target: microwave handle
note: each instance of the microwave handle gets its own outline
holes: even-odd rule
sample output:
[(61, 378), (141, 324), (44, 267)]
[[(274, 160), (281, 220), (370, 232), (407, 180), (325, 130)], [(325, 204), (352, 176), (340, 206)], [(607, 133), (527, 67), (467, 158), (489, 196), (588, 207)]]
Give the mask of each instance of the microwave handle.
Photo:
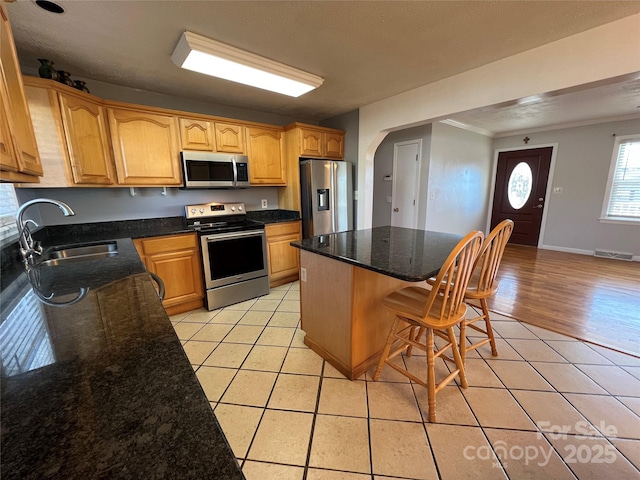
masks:
[(233, 186), (236, 187), (237, 185), (238, 175), (236, 162), (236, 158), (234, 157), (232, 158), (233, 178)]

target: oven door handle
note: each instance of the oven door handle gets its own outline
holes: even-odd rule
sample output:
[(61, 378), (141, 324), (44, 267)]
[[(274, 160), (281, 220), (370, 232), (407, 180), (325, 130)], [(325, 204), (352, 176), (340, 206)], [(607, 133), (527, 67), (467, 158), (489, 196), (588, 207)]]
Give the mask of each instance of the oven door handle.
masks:
[(221, 234), (211, 235), (206, 237), (207, 242), (213, 242), (227, 240), (237, 238), (242, 238), (258, 236), (262, 236), (264, 232), (262, 231), (254, 231), (252, 232), (233, 233), (225, 234)]

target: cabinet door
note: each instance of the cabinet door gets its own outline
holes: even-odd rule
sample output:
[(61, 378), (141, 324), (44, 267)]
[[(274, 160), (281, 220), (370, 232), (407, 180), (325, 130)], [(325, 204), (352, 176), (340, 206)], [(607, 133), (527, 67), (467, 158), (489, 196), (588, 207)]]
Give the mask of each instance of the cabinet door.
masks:
[(323, 157), (324, 155), (323, 132), (304, 128), (299, 128), (300, 142), (300, 156)]
[(3, 136), (9, 133), (14, 148), (15, 160), (8, 163), (9, 170), (17, 166), (18, 171), (27, 174), (41, 176), (43, 172), (40, 160), (30, 115), (26, 101), (21, 73), (17, 60), (17, 56), (7, 14), (4, 5), (0, 4), (0, 82), (4, 83), (0, 91), (0, 108), (4, 108), (9, 127), (4, 129)]
[[(4, 170), (8, 170), (13, 172), (17, 172), (19, 167), (13, 146), (9, 129), (8, 120), (8, 115), (6, 111), (6, 107), (5, 102), (1, 102), (0, 107), (0, 167)], [(0, 83), (0, 89), (3, 87)], [(0, 100), (2, 97), (0, 94)]]
[(74, 182), (78, 184), (113, 184), (115, 180), (113, 169), (113, 161), (109, 145), (109, 139), (107, 134), (105, 109), (99, 103), (70, 95), (60, 94), (60, 104), (64, 129)]
[(286, 185), (286, 174), (282, 145), (282, 131), (263, 128), (251, 127), (247, 127), (247, 143), (248, 149), (250, 182), (253, 184), (264, 185)]
[(204, 290), (202, 276), (201, 258), (196, 234), (188, 234), (186, 235), (173, 235), (134, 240), (134, 245), (149, 271), (157, 274), (163, 281), (165, 285), (165, 297), (163, 304), (169, 315), (171, 315), (203, 306)]
[(326, 133), (325, 131), (324, 136), (325, 156), (329, 158), (342, 159), (344, 158), (344, 135), (340, 134)]
[(218, 152), (239, 153), (246, 153), (244, 133), (245, 127), (241, 125), (226, 123), (215, 122), (215, 127), (216, 147)]
[(211, 152), (215, 151), (215, 147), (212, 122), (200, 120), (184, 118), (180, 118), (179, 122), (182, 150), (189, 150), (207, 151)]
[(273, 287), (287, 283), (298, 279), (299, 265), (299, 250), (289, 244), (292, 241), (296, 241), (301, 239), (300, 221), (290, 222), (266, 225), (265, 228), (267, 239), (267, 243), (269, 263), (269, 270), (270, 286)]
[(179, 165), (179, 148), (177, 120), (173, 117), (149, 112), (109, 108), (108, 112), (110, 131), (115, 160), (118, 183), (122, 185), (161, 186), (179, 185), (182, 183)]

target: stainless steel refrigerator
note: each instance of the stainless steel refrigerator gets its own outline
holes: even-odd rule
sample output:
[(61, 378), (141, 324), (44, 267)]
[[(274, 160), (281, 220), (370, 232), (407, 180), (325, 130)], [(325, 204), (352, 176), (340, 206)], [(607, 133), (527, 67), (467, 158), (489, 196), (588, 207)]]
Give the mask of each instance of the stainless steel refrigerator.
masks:
[(352, 166), (351, 162), (314, 159), (300, 159), (300, 179), (303, 238), (337, 232), (351, 230), (353, 223)]

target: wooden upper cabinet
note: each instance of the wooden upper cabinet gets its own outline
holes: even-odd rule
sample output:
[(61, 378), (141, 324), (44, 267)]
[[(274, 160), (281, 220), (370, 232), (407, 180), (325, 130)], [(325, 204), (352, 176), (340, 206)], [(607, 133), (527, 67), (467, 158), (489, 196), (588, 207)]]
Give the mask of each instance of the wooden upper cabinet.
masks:
[[(43, 172), (40, 160), (30, 115), (25, 96), (23, 83), (11, 30), (6, 10), (2, 2), (0, 2), (0, 84), (0, 108), (4, 111), (3, 115), (6, 119), (0, 138), (4, 146), (0, 158), (2, 162), (1, 168), (24, 174), (41, 176)], [(13, 148), (7, 147), (10, 141)]]
[(115, 161), (118, 183), (122, 185), (137, 186), (169, 186), (182, 185), (179, 161), (178, 123), (176, 117), (148, 112), (114, 108), (108, 108), (109, 126)]
[(250, 183), (260, 185), (286, 185), (286, 170), (283, 152), (282, 130), (265, 128), (251, 127), (246, 127), (247, 139), (247, 150), (249, 161), (249, 169)]
[[(293, 124), (296, 128), (298, 132), (298, 155), (302, 157), (344, 159), (344, 132), (320, 127), (315, 128), (312, 126), (302, 126), (302, 124)], [(287, 130), (291, 129), (287, 126)]]
[(329, 158), (340, 159), (344, 159), (344, 134), (324, 132), (324, 137), (325, 157)]
[(306, 128), (299, 128), (300, 146), (300, 156), (320, 157), (324, 156), (323, 139), (323, 132)]
[[(0, 167), (5, 170), (8, 170), (13, 172), (17, 172), (19, 168), (17, 157), (14, 150), (8, 123), (8, 115), (6, 111), (6, 105), (3, 101), (0, 107)], [(0, 80), (0, 89), (2, 89), (2, 85)]]
[(245, 153), (244, 125), (217, 122), (198, 119), (194, 119), (181, 117), (179, 120), (180, 129), (181, 145), (183, 150), (193, 150), (213, 152), (238, 153)]
[(219, 152), (234, 153), (239, 153), (243, 154), (246, 152), (245, 143), (245, 127), (242, 125), (227, 123), (215, 122), (215, 127), (216, 149)]
[(207, 151), (211, 152), (215, 151), (215, 143), (213, 129), (213, 122), (204, 120), (185, 118), (180, 118), (179, 121), (181, 144), (183, 150), (190, 150)]
[(106, 125), (107, 121), (105, 109), (100, 103), (72, 95), (60, 94), (60, 106), (74, 183), (79, 184), (96, 184), (109, 185), (115, 183), (113, 160), (109, 144), (109, 139)]

